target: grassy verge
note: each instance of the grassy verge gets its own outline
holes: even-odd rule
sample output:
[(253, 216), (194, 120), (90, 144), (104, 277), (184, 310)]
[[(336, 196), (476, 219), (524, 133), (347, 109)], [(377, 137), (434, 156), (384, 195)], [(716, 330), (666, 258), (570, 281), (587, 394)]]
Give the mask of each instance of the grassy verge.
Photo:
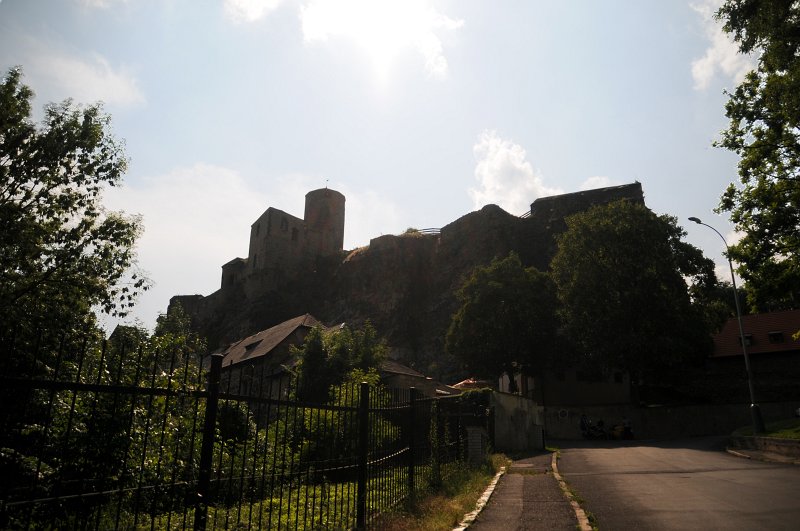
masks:
[(477, 468), (464, 467), (448, 479), (440, 489), (422, 495), (411, 505), (403, 510), (383, 516), (376, 527), (388, 531), (424, 531), (451, 530), (459, 523), (463, 515), (473, 510), (478, 499), (501, 466), (508, 466), (510, 460), (501, 454), (493, 454), (483, 465)]
[[(800, 440), (800, 418), (795, 418), (779, 421), (766, 423), (766, 433), (759, 435), (770, 437)], [(732, 435), (737, 436), (751, 436), (753, 432), (752, 426), (745, 426), (734, 431)]]

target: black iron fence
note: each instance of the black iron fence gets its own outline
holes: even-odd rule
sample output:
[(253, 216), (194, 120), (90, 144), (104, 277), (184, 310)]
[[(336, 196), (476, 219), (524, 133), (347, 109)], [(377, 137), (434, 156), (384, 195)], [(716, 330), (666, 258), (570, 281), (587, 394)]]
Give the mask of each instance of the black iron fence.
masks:
[(0, 378), (0, 528), (160, 529), (217, 528), (255, 529), (368, 528), (383, 514), (427, 488), (439, 484), (464, 463), (467, 451), (466, 426), (485, 424), (488, 420), (483, 404), (457, 397), (431, 398), (418, 396), (413, 389), (399, 390), (358, 382), (333, 388), (325, 400), (314, 404), (297, 400), (302, 384), (284, 372), (255, 374), (252, 365), (222, 369), (220, 355), (204, 359), (178, 341), (159, 340), (134, 349), (112, 343), (64, 337), (56, 344), (14, 346), (4, 345), (4, 360), (14, 359)]

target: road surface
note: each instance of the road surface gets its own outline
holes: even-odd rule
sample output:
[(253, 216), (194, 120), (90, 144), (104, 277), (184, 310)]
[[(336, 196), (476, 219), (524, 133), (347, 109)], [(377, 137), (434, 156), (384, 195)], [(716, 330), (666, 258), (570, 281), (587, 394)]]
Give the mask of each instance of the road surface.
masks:
[(600, 531), (645, 529), (652, 530), (800, 530), (800, 467), (794, 465), (772, 464), (733, 456), (723, 451), (724, 440), (719, 438), (702, 438), (679, 441), (660, 442), (560, 442), (559, 472), (582, 500), (583, 508), (593, 514)]

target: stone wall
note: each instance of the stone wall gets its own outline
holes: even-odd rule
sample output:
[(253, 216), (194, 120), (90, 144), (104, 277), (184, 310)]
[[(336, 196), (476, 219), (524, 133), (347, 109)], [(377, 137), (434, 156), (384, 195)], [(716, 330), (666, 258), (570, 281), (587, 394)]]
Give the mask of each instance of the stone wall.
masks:
[(541, 418), (541, 408), (536, 402), (518, 395), (496, 392), (492, 392), (491, 397), (491, 405), (494, 411), (494, 439), (496, 450), (502, 452), (520, 452), (544, 449), (543, 428)]
[[(368, 247), (348, 253), (312, 254), (302, 267), (292, 269), (286, 261), (252, 274), (246, 272), (253, 267), (249, 259), (227, 266), (230, 278), (241, 279), (206, 297), (194, 296), (174, 298), (182, 303), (192, 317), (195, 328), (208, 339), (212, 348), (269, 327), (297, 315), (311, 313), (327, 324), (343, 322), (358, 326), (369, 320), (386, 339), (401, 362), (446, 383), (458, 381), (467, 376), (459, 370), (457, 362), (445, 354), (444, 339), (452, 315), (458, 306), (455, 293), (475, 267), (488, 265), (492, 259), (505, 257), (512, 251), (518, 253), (524, 265), (546, 270), (555, 249), (555, 238), (563, 227), (548, 216), (516, 217), (493, 204), (464, 216), (443, 227), (438, 235), (415, 234), (374, 238)], [(641, 185), (637, 184), (557, 196), (546, 201), (550, 213), (567, 212), (622, 196), (641, 197)], [(338, 195), (330, 211), (321, 208), (313, 215), (307, 210), (306, 215), (320, 230), (321, 246), (334, 245), (342, 235), (332, 228), (344, 222), (344, 196)], [(291, 244), (291, 227), (287, 225), (288, 240)], [(266, 228), (262, 227), (256, 231), (260, 238)]]
[(792, 439), (785, 439), (769, 437), (735, 436), (730, 439), (731, 448), (740, 449), (745, 449), (756, 450), (774, 453), (797, 459), (800, 459), (800, 441)]
[[(703, 405), (642, 407), (624, 405), (608, 406), (547, 406), (544, 416), (546, 433), (549, 438), (564, 439), (581, 439), (580, 418), (584, 413), (595, 423), (602, 418), (607, 429), (619, 423), (626, 417), (631, 421), (635, 439), (664, 439), (716, 435), (726, 435), (741, 427), (751, 424), (749, 404)], [(765, 421), (791, 418), (800, 402), (772, 402), (759, 404)]]

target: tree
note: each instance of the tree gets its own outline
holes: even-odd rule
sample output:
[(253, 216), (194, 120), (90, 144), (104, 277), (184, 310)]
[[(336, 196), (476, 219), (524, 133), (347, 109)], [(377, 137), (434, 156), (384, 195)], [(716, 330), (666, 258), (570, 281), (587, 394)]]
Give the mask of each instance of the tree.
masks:
[(709, 323), (703, 309), (691, 300), (687, 279), (698, 293), (713, 290), (716, 282), (712, 261), (703, 257), (700, 250), (680, 240), (685, 233), (671, 216), (658, 216), (643, 205), (623, 200), (594, 208), (567, 218), (567, 230), (558, 239), (558, 248), (551, 267), (559, 302), (564, 334), (575, 345), (579, 366), (601, 373), (614, 370), (627, 371), (635, 377), (665, 377), (688, 362), (700, 360), (710, 346)]
[(514, 374), (539, 374), (546, 364), (555, 341), (556, 330), (554, 289), (548, 276), (532, 267), (524, 268), (517, 254), (512, 253), (505, 258), (493, 260), (490, 265), (476, 268), (457, 293), (461, 306), (453, 316), (446, 338), (446, 348), (449, 353), (462, 360), (469, 370), (483, 376), (499, 377), (505, 374), (509, 375), (511, 393), (516, 391)]
[(301, 348), (292, 347), (292, 352), (299, 357), (297, 372), (299, 380), (298, 396), (299, 400), (321, 403), (327, 402), (334, 393), (331, 388), (341, 384), (356, 371), (361, 376), (370, 376), (370, 372), (375, 372), (386, 357), (387, 346), (379, 338), (375, 329), (368, 320), (363, 328), (354, 330), (346, 326), (327, 333), (315, 326), (307, 335)]
[(0, 84), (0, 314), (7, 329), (31, 328), (46, 325), (63, 327), (81, 321), (93, 321), (93, 309), (97, 308), (123, 317), (133, 305), (138, 292), (147, 288), (147, 280), (130, 269), (135, 266), (134, 244), (140, 232), (140, 220), (106, 211), (101, 202), (103, 187), (119, 185), (127, 163), (122, 146), (111, 134), (109, 117), (103, 114), (99, 105), (75, 107), (70, 100), (45, 106), (43, 123), (38, 127), (31, 122), (31, 89), (21, 83), (21, 70), (12, 68)]
[(721, 199), (719, 210), (729, 212), (736, 229), (745, 235), (730, 251), (731, 257), (739, 263), (738, 272), (746, 283), (748, 299), (753, 309), (759, 311), (800, 307), (800, 301), (800, 4), (792, 0), (726, 0), (715, 16), (724, 23), (724, 30), (732, 35), (742, 53), (758, 53), (758, 64), (729, 97), (725, 112), (731, 123), (716, 144), (739, 155), (739, 183), (730, 184)]

